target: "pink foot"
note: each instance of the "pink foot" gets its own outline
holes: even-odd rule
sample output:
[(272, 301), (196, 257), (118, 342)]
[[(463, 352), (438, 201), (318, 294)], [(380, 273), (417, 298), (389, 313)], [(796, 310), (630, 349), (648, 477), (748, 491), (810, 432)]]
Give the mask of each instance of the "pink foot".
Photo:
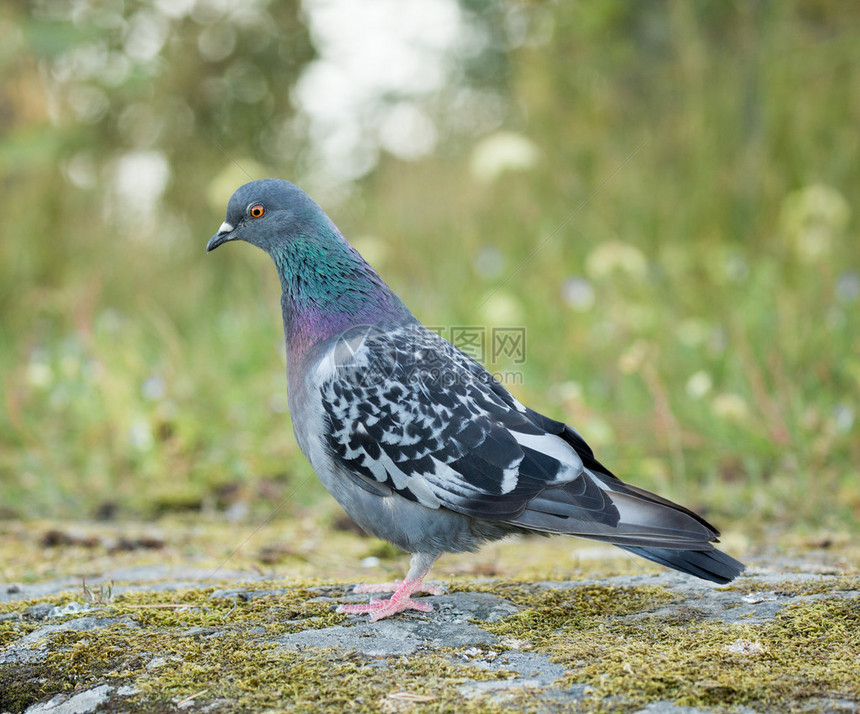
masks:
[(389, 600), (372, 599), (369, 603), (349, 605), (340, 605), (337, 609), (337, 613), (348, 614), (370, 614), (369, 621), (374, 622), (409, 609), (424, 612), (429, 612), (433, 610), (433, 606), (428, 603), (412, 599), (412, 595), (419, 592), (424, 592), (432, 594), (442, 594), (442, 589), (436, 586), (424, 584), (421, 579), (411, 580), (407, 579), (401, 582), (387, 583), (376, 585), (360, 585), (355, 587), (355, 592), (394, 592)]

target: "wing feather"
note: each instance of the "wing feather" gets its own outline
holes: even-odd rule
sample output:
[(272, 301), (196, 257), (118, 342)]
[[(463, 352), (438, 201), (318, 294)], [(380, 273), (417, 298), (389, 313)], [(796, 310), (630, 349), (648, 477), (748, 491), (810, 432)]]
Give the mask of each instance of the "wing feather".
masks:
[[(327, 419), (325, 439), (329, 450), (349, 474), (353, 470), (376, 480), (408, 498), (436, 508), (440, 505), (468, 515), (495, 520), (509, 519), (522, 512), (533, 497), (548, 486), (573, 481), (582, 475), (582, 463), (575, 449), (557, 434), (552, 434), (505, 390), (486, 370), (435, 333), (416, 325), (367, 336), (358, 350), (340, 350), (351, 357), (330, 370), (320, 388)], [(417, 360), (415, 354), (433, 355), (433, 359)]]

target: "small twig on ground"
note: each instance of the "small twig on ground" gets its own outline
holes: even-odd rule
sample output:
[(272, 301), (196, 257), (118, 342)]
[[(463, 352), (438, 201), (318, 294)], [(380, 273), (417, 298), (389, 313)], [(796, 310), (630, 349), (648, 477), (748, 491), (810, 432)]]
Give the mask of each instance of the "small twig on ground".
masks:
[(190, 703), (195, 699), (207, 693), (210, 690), (208, 689), (201, 690), (185, 698), (178, 702), (176, 706), (180, 708)]

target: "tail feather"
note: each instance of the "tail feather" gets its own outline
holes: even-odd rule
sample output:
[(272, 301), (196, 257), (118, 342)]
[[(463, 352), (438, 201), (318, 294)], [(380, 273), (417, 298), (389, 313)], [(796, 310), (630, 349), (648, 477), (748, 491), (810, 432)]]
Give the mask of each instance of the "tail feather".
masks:
[(623, 549), (660, 564), (709, 581), (722, 584), (728, 583), (740, 574), (746, 568), (743, 564), (720, 550), (714, 549), (703, 551), (627, 546), (621, 545)]
[(725, 583), (735, 578), (745, 568), (740, 562), (715, 548), (713, 544), (718, 541), (719, 532), (703, 518), (692, 511), (643, 489), (626, 484), (610, 474), (586, 468), (581, 476), (600, 488), (603, 499), (592, 499), (585, 507), (580, 495), (582, 488), (574, 482), (545, 489), (528, 503), (526, 509), (509, 522), (519, 526), (543, 532), (567, 534), (610, 543), (660, 564), (712, 582)]

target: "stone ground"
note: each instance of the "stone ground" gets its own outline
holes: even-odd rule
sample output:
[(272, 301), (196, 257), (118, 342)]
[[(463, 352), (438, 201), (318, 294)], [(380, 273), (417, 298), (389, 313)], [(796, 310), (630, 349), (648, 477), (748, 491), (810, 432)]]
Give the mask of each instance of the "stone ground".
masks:
[(154, 564), (111, 569), (82, 585), (80, 577), (68, 576), (37, 582), (0, 584), (0, 712), (75, 714), (105, 711), (141, 712), (298, 711), (615, 711), (675, 714), (711, 711), (860, 711), (860, 579), (854, 566), (818, 553), (805, 557), (759, 558), (732, 588), (720, 587), (664, 570), (640, 574), (529, 583), (501, 578), (456, 579), (449, 594), (433, 597), (433, 613), (408, 613), (376, 623), (333, 613), (337, 603), (367, 600), (367, 596), (352, 594), (349, 584), (274, 580), (254, 572), (218, 571)]

